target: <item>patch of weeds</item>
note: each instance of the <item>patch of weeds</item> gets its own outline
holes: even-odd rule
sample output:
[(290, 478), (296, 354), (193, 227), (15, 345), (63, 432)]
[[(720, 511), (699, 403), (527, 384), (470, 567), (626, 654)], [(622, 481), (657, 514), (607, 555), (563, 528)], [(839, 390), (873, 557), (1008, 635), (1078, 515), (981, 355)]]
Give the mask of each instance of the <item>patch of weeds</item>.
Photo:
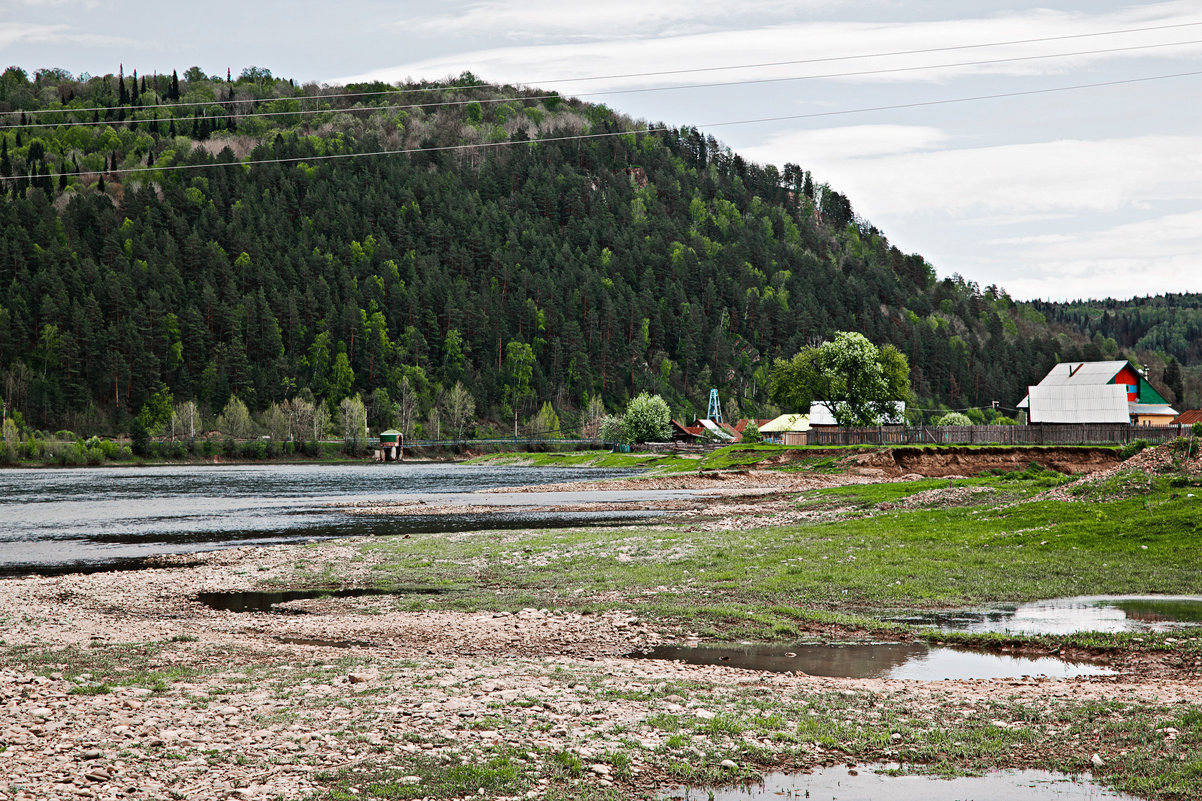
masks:
[(571, 751), (559, 751), (552, 758), (552, 765), (561, 772), (572, 778), (576, 778), (582, 775), (584, 770), (583, 763), (579, 755)]
[[(344, 770), (324, 780), (333, 785), (328, 792), (331, 799), (386, 799), (483, 797), (510, 796), (523, 793), (530, 784), (530, 777), (507, 751), (474, 763), (446, 765), (427, 758), (406, 764), (403, 768), (388, 766), (363, 766)], [(419, 777), (420, 781), (406, 780), (412, 776)]]
[(109, 683), (100, 683), (98, 684), (84, 684), (72, 686), (68, 692), (72, 695), (103, 695), (112, 692), (113, 688)]

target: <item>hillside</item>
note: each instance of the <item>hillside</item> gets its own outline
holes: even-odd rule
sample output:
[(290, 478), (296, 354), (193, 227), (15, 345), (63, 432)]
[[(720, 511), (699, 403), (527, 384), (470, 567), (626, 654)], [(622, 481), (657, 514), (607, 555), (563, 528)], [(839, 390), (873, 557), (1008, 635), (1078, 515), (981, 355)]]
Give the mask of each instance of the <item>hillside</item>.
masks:
[(478, 417), (504, 421), (526, 355), (531, 356), (529, 392), (516, 395), (524, 417), (549, 400), (570, 430), (590, 396), (613, 408), (642, 389), (663, 393), (681, 416), (702, 412), (711, 386), (744, 415), (767, 411), (766, 377), (772, 359), (846, 328), (896, 346), (909, 357), (920, 407), (1010, 405), (1058, 359), (1081, 358), (1088, 339), (1064, 326), (1055, 337), (1038, 311), (956, 277), (939, 280), (921, 255), (903, 253), (853, 211), (850, 200), (797, 165), (763, 166), (747, 162), (701, 131), (630, 120), (607, 108), (535, 90), (483, 85), (470, 73), (446, 84), (299, 86), (253, 67), (235, 81), (189, 70), (182, 76), (82, 76), (8, 68), (0, 80), (0, 396), (32, 425), (85, 432), (121, 430), (160, 385), (214, 416), (234, 393), (258, 411), (297, 395), (325, 402), (332, 411), (347, 394), (362, 394), (374, 429), (396, 423), (395, 403), (433, 434), (439, 398), (459, 380), (472, 392)]

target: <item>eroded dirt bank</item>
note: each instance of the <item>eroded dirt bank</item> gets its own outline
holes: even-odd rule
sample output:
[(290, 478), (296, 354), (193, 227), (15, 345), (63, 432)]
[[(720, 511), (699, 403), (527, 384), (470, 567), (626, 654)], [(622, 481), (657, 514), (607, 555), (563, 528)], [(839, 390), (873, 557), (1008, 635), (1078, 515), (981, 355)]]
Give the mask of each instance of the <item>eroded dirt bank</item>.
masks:
[[(669, 782), (664, 767), (671, 760), (692, 760), (733, 778), (776, 765), (797, 768), (847, 761), (854, 731), (882, 729), (878, 758), (897, 758), (922, 731), (980, 724), (993, 732), (1023, 729), (997, 764), (1017, 766), (1054, 755), (1082, 764), (1113, 747), (1101, 732), (1071, 735), (1073, 705), (1121, 701), (1163, 707), (1202, 703), (1196, 668), (1148, 655), (1116, 661), (1120, 675), (1067, 680), (1023, 679), (932, 682), (832, 679), (625, 659), (622, 654), (666, 639), (687, 640), (690, 635), (636, 611), (588, 615), (566, 610), (404, 612), (387, 597), (333, 598), (286, 603), (270, 614), (216, 611), (194, 600), (201, 591), (248, 590), (292, 578), (297, 563), (336, 565), (343, 587), (365, 581), (374, 564), (357, 542), (239, 549), (187, 557), (200, 565), (145, 571), (1, 580), (0, 762), (6, 777), (0, 799), (326, 798), (332, 775), (353, 783), (381, 770), (401, 771), (393, 779), (421, 784), (446, 765), (487, 763), (504, 752), (525, 781), (486, 793), (490, 797), (582, 797), (613, 787), (617, 797), (642, 797)], [(798, 729), (821, 724), (814, 734), (798, 738)]]
[(935, 477), (975, 475), (991, 471), (1022, 472), (1032, 464), (1067, 474), (1091, 473), (1121, 463), (1116, 449), (1086, 446), (1045, 448), (1000, 446), (993, 447), (893, 448), (855, 456), (848, 460), (849, 470), (860, 475), (898, 477), (908, 474)]

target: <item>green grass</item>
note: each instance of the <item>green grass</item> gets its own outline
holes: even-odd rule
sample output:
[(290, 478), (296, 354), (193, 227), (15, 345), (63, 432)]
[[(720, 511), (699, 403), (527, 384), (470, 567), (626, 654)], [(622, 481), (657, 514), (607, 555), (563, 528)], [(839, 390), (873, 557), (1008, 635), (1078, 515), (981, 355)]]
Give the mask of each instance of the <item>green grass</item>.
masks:
[[(1193, 499), (1164, 479), (1142, 496), (1090, 503), (1034, 502), (997, 506), (996, 502), (1026, 498), (1046, 488), (1046, 479), (991, 478), (952, 482), (941, 480), (846, 487), (803, 494), (800, 507), (850, 506), (859, 511), (831, 521), (737, 531), (605, 529), (536, 531), (500, 541), (492, 535), (376, 540), (363, 547), (381, 560), (373, 577), (378, 585), (447, 584), (466, 589), (453, 597), (406, 598), (406, 608), (506, 609), (527, 606), (569, 606), (579, 609), (635, 608), (641, 615), (700, 626), (703, 632), (772, 639), (792, 636), (792, 624), (834, 614), (863, 622), (863, 615), (896, 609), (939, 608), (1085, 594), (1192, 593), (1202, 592), (1202, 559), (1195, 545), (1202, 530), (1202, 491)], [(876, 508), (919, 491), (950, 486), (983, 487), (980, 504), (948, 508)]]
[[(420, 757), (400, 766), (369, 764), (359, 768), (345, 769), (334, 774), (319, 774), (318, 779), (329, 785), (327, 793), (317, 797), (337, 801), (365, 799), (461, 798), (467, 796), (495, 797), (499, 795), (513, 796), (523, 793), (533, 784), (534, 777), (524, 759), (520, 763), (515, 752), (507, 751), (489, 756), (479, 763), (449, 764), (430, 757)], [(418, 781), (412, 781), (410, 777), (417, 777)]]

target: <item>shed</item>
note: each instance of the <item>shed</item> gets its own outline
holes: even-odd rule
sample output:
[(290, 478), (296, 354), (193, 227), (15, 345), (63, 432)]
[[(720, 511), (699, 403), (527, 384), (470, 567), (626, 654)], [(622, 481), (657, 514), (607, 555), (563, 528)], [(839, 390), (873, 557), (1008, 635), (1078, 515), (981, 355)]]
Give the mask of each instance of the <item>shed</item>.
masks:
[(693, 443), (698, 441), (702, 438), (704, 430), (702, 426), (688, 426), (676, 419), (671, 419), (672, 431), (672, 441)]
[(403, 458), (403, 453), (401, 441), (402, 432), (390, 429), (380, 433), (379, 440), (379, 449), (377, 457), (379, 460), (386, 461), (399, 460)]

